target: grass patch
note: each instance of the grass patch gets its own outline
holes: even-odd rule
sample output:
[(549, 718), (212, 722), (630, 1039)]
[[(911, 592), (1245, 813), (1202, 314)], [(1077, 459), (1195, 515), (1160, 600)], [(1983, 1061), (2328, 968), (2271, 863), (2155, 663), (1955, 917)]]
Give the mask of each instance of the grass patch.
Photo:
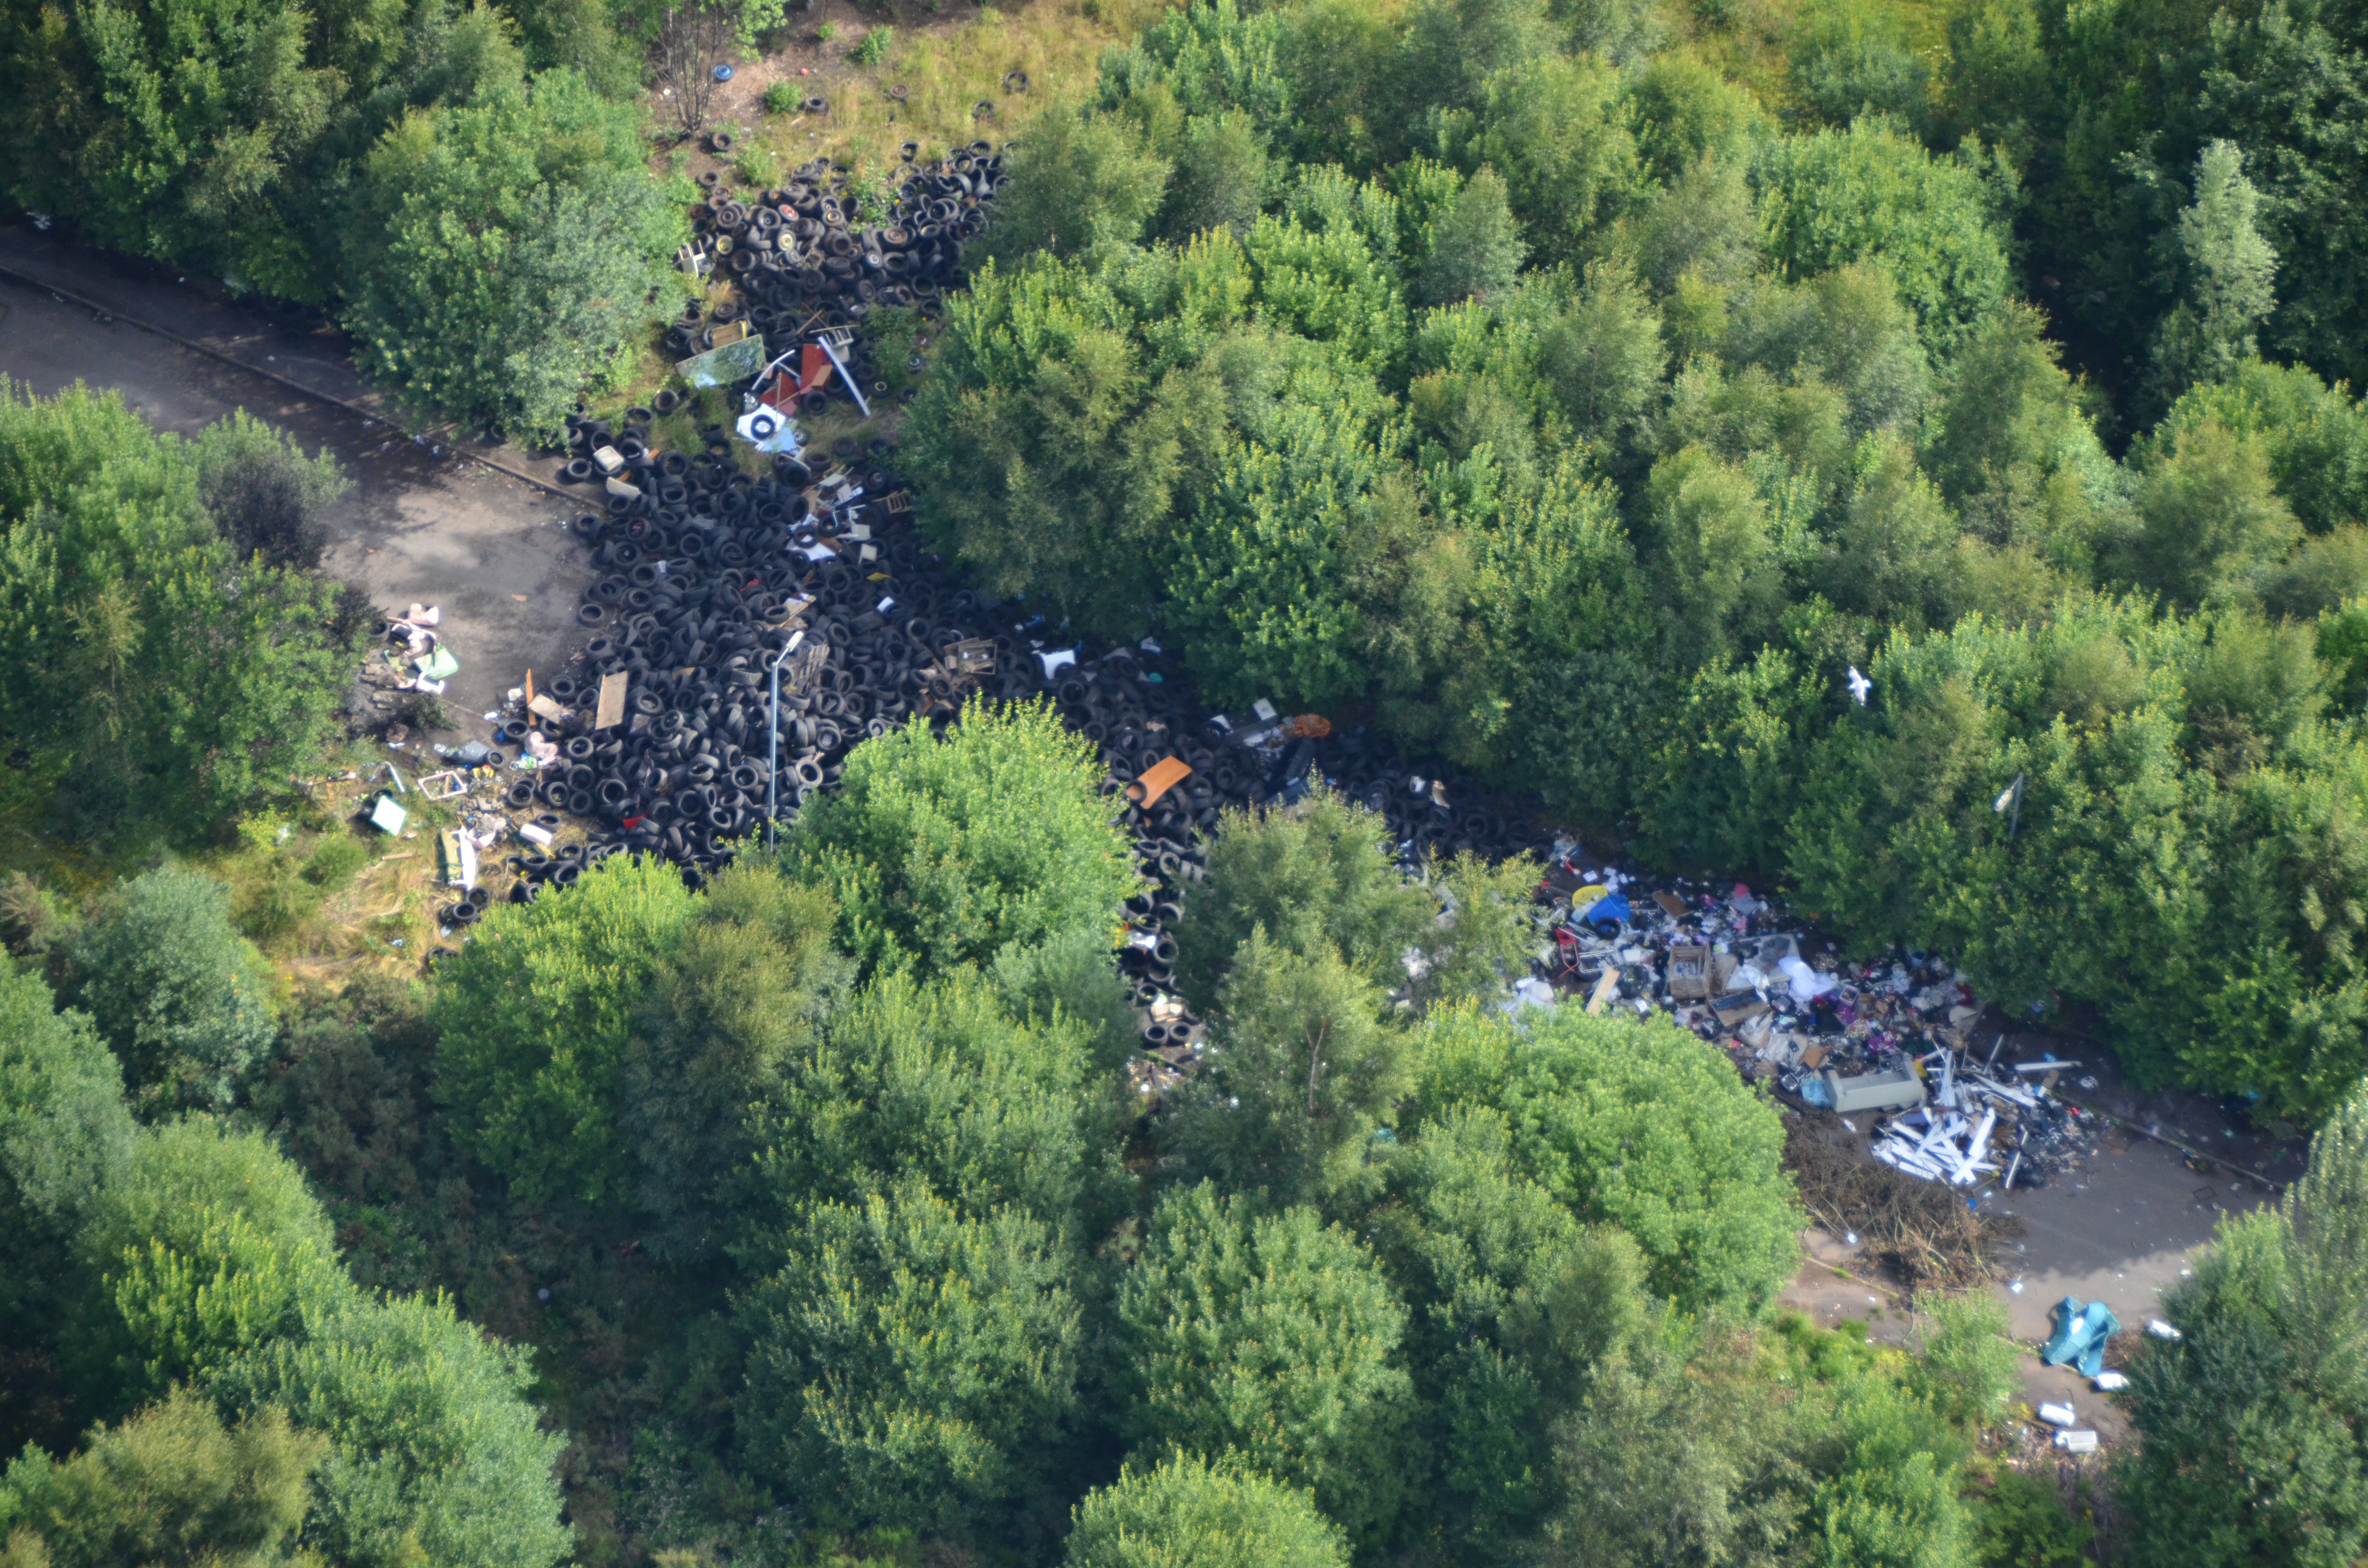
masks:
[[(923, 8), (901, 16), (896, 26), (871, 25), (852, 49), (836, 56), (830, 46), (793, 46), (766, 62), (800, 84), (797, 99), (820, 95), (830, 102), (826, 114), (780, 117), (755, 131), (791, 168), (821, 155), (846, 163), (860, 174), (885, 175), (900, 163), (900, 145), (916, 141), (922, 158), (935, 157), (980, 139), (998, 144), (1023, 132), (1026, 122), (1048, 104), (1083, 97), (1093, 88), (1102, 51), (1132, 36), (1164, 9), (1158, 0), (1038, 0), (1007, 12), (989, 6), (940, 17)], [(1027, 91), (1019, 91), (1017, 73), (1026, 74)], [(795, 77), (798, 68), (814, 70), (810, 77)]]

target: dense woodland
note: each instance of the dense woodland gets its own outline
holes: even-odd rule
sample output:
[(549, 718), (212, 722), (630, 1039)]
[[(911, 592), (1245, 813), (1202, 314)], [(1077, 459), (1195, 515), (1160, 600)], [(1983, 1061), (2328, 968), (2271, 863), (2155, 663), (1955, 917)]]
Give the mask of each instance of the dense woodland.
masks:
[[(564, 893), (497, 910), (432, 974), (292, 987), (256, 941), (357, 870), (359, 840), (280, 832), (286, 784), (336, 753), (337, 710), (373, 614), (318, 574), (318, 512), (344, 481), (252, 420), (163, 438), (108, 396), (0, 397), (0, 810), (124, 877), (14, 877), (0, 901), (0, 1564), (736, 1563), (2041, 1565), (2347, 1565), (2368, 1546), (2368, 412), (2356, 402), (2361, 19), (2311, 4), (1645, 8), (1618, 0), (1320, 0), (1168, 11), (1025, 130), (899, 435), (922, 524), (978, 584), (1095, 640), (1170, 639), (1211, 697), (1341, 714), (1659, 865), (1775, 881), (1853, 949), (1950, 953), (1988, 998), (2094, 1034), (2140, 1083), (2192, 1086), (2317, 1131), (2310, 1174), (2278, 1208), (2230, 1224), (2165, 1311), (2185, 1333), (2132, 1365), (2135, 1440), (2071, 1503), (2002, 1454), (2019, 1356), (1986, 1298), (1926, 1298), (1902, 1352), (1776, 1311), (1798, 1261), (1782, 1113), (1698, 1039), (1665, 1025), (1501, 1009), (1528, 943), (1525, 866), (1409, 885), (1376, 817), (1341, 800), (1224, 820), (1178, 936), (1177, 976), (1215, 1050), (1153, 1113), (1127, 1080), (1135, 1025), (1109, 950), (1135, 878), (1087, 748), (1043, 710), (983, 708), (868, 743), (780, 841), (700, 881), (620, 856)], [(682, 287), (665, 267), (690, 187), (651, 153), (641, 51), (663, 19), (622, 6), (0, 1), (0, 155), (14, 200), (108, 244), (334, 312), (369, 372), (416, 408), (532, 437), (631, 380)], [(269, 880), (234, 892), (203, 868), (232, 836)], [(921, 324), (885, 311), (866, 324), (898, 363)]]

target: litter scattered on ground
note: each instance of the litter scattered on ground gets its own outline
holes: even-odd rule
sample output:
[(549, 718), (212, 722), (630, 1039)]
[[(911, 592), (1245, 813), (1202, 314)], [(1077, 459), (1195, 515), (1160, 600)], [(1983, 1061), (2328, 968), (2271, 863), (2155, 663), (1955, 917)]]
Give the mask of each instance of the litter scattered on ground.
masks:
[(2057, 1325), (2055, 1333), (2041, 1349), (2040, 1360), (2050, 1367), (2073, 1365), (2083, 1378), (2093, 1379), (2101, 1375), (2107, 1342), (2121, 1328), (2118, 1320), (2101, 1301), (2085, 1302), (2067, 1295), (2056, 1309)]

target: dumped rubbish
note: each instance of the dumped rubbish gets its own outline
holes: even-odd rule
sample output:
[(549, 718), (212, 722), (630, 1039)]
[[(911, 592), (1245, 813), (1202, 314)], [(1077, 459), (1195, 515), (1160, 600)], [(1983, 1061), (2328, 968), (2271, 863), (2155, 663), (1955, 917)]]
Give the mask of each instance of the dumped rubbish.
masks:
[(2125, 1375), (2117, 1371), (2101, 1371), (2091, 1379), (2092, 1386), (2100, 1392), (2117, 1392), (2126, 1389), (2128, 1381)]
[(2036, 1414), (2042, 1422), (2061, 1428), (2069, 1428), (2077, 1426), (2078, 1418), (2075, 1409), (2070, 1404), (2043, 1403), (2037, 1406)]
[(2100, 1301), (2083, 1302), (2067, 1295), (2056, 1309), (2057, 1327), (2041, 1350), (2040, 1358), (2047, 1366), (2074, 1365), (2083, 1378), (2095, 1378), (2101, 1373), (2106, 1343), (2120, 1328), (2119, 1321)]
[(1839, 1113), (1919, 1107), (1926, 1097), (1922, 1080), (1911, 1068), (1903, 1068), (1843, 1078), (1828, 1069), (1821, 1078), (1830, 1096), (1830, 1106)]
[(2180, 1331), (2164, 1320), (2157, 1318), (2149, 1321), (2146, 1331), (2151, 1336), (2167, 1341), (2179, 1341), (2182, 1336)]
[(2099, 1450), (2099, 1435), (2094, 1429), (2076, 1429), (2056, 1432), (2054, 1441), (2056, 1447), (2075, 1454), (2089, 1454)]
[(407, 811), (391, 795), (382, 793), (377, 799), (370, 812), (369, 819), (372, 825), (391, 836), (400, 835), (407, 822)]

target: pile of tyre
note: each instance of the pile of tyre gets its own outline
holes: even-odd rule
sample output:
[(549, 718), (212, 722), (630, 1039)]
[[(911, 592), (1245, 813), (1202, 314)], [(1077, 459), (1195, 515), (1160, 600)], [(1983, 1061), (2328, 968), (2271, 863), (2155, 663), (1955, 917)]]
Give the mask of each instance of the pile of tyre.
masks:
[[(1383, 813), (1409, 861), (1469, 850), (1496, 858), (1529, 846), (1518, 824), (1479, 809), (1449, 810), (1429, 775), (1354, 733), (1295, 742), (1277, 763), (1227, 738), (1168, 655), (1084, 646), (1050, 672), (1019, 608), (984, 598), (954, 580), (887, 497), (900, 489), (884, 441), (837, 449), (863, 492), (860, 503), (818, 522), (803, 497), (815, 474), (801, 458), (778, 456), (764, 478), (740, 470), (727, 431), (711, 426), (697, 455), (650, 447), (651, 410), (633, 408), (619, 422), (573, 417), (563, 481), (611, 478), (604, 507), (575, 521), (600, 573), (577, 612), (588, 638), (576, 662), (544, 688), (570, 717), (507, 722), (496, 741), (515, 748), (535, 726), (560, 744), (559, 759), (509, 785), (506, 804), (550, 822), (562, 812), (589, 824), (583, 846), (513, 857), (512, 901), (528, 902), (619, 851), (664, 857), (695, 879), (718, 867), (768, 819), (792, 822), (804, 802), (836, 786), (850, 749), (918, 716), (942, 726), (969, 695), (1047, 701), (1099, 752), (1105, 794), (1131, 834), (1145, 888), (1127, 908), (1138, 939), (1121, 964), (1139, 1004), (1173, 986), (1174, 927), (1222, 810), (1291, 798), (1320, 778)], [(860, 322), (873, 307), (912, 305), (935, 314), (944, 290), (960, 285), (959, 242), (984, 226), (1002, 161), (983, 142), (937, 165), (910, 164), (889, 224), (855, 224), (846, 170), (817, 163), (746, 204), (715, 187), (693, 221), (746, 303), (715, 306), (714, 317), (782, 335)], [(1143, 770), (1173, 755), (1193, 772), (1147, 810), (1129, 804), (1123, 791)], [(712, 346), (713, 329), (695, 308), (668, 335), (668, 348), (685, 356)], [(623, 722), (593, 728), (601, 681), (628, 676)], [(1200, 1030), (1191, 1017), (1145, 1025), (1146, 1045), (1184, 1047)], [(954, 649), (980, 639), (994, 644), (992, 673), (967, 674)], [(769, 751), (769, 672), (782, 662), (778, 754)], [(622, 463), (613, 474), (596, 463), (604, 448)], [(831, 538), (848, 541), (837, 557), (816, 552)]]
[(694, 303), (667, 335), (667, 349), (680, 358), (715, 346), (715, 326), (745, 319), (759, 335), (860, 323), (876, 307), (934, 307), (946, 290), (961, 287), (961, 243), (984, 229), (994, 192), (1004, 180), (1003, 155), (983, 141), (928, 165), (917, 161), (918, 144), (905, 143), (904, 171), (884, 222), (864, 222), (848, 169), (825, 161), (803, 165), (785, 187), (763, 190), (744, 200), (713, 176), (704, 200), (690, 212), (696, 244), (712, 256), (712, 276), (730, 278), (740, 299), (721, 303), (704, 315)]

